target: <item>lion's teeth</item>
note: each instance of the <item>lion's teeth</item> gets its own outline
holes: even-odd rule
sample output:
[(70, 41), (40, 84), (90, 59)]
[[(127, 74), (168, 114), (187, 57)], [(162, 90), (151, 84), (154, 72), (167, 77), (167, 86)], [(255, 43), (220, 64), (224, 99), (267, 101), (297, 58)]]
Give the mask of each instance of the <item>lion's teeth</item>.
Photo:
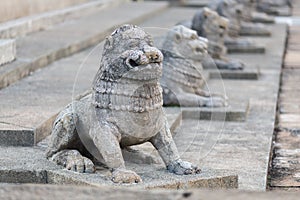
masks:
[(138, 71), (138, 67), (135, 67), (131, 70), (135, 71)]

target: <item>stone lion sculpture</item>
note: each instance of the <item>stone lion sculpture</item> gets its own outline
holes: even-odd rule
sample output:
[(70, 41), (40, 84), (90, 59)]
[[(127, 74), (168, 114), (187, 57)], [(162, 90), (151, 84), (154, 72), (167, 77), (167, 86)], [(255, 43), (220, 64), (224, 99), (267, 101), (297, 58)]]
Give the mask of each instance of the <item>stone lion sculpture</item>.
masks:
[[(206, 7), (196, 12), (193, 18), (191, 28), (197, 31), (200, 36), (209, 38), (209, 41), (213, 41), (212, 49), (215, 51), (219, 49), (221, 45), (225, 45), (228, 51), (240, 51), (244, 52), (249, 50), (249, 51), (253, 52), (253, 50), (257, 51), (261, 51), (262, 47), (256, 44), (248, 38), (244, 38), (232, 37), (228, 35), (228, 30), (229, 25), (225, 26), (220, 23), (220, 19), (224, 20), (225, 18), (221, 17), (218, 13)], [(238, 31), (233, 31), (235, 28), (231, 28), (232, 35), (238, 36)], [(204, 32), (210, 30), (209, 34)], [(216, 44), (217, 42), (218, 46)], [(240, 29), (235, 29), (238, 30)]]
[(172, 138), (162, 106), (162, 90), (159, 81), (162, 74), (162, 67), (163, 55), (157, 48), (153, 47), (152, 38), (139, 27), (131, 25), (123, 25), (112, 33), (105, 41), (101, 64), (92, 84), (92, 94), (70, 104), (60, 113), (54, 123), (51, 138), (47, 152), (47, 158), (68, 169), (79, 172), (94, 172), (94, 161), (102, 163), (112, 170), (111, 180), (116, 183), (127, 183), (140, 182), (142, 178), (133, 171), (126, 169), (122, 155), (121, 148), (146, 142), (150, 142), (156, 148), (167, 167), (168, 171), (177, 174), (192, 174), (201, 172), (198, 168), (190, 163), (181, 160), (178, 151)]
[(204, 9), (197, 12), (194, 16), (192, 22), (191, 28), (197, 31), (198, 36), (204, 37), (208, 39), (208, 52), (210, 56), (214, 59), (214, 63), (208, 62), (205, 58), (202, 62), (205, 68), (211, 68), (215, 66), (210, 66), (215, 63), (219, 69), (243, 69), (245, 66), (245, 64), (238, 60), (230, 59), (226, 57), (225, 38), (227, 34), (228, 24), (228, 20), (225, 18), (220, 16), (214, 11), (208, 8), (204, 8)]
[(293, 2), (293, 0), (257, 0), (257, 7), (256, 7), (258, 11), (264, 12), (268, 14), (275, 15), (290, 15)]
[(221, 16), (228, 18), (230, 23), (229, 24), (229, 30), (228, 32), (229, 36), (236, 37), (239, 35), (263, 35), (267, 36), (271, 35), (271, 33), (269, 29), (264, 25), (259, 23), (254, 23), (250, 22), (251, 20), (251, 8), (247, 8), (243, 5), (245, 4), (240, 3), (235, 0), (217, 0), (212, 2), (209, 7), (214, 10)]
[(196, 31), (192, 30), (181, 25), (177, 25), (167, 32), (163, 40), (161, 50), (164, 54), (163, 69), (163, 75), (161, 81), (163, 88), (163, 93), (164, 105), (199, 106), (215, 107), (226, 106), (226, 99), (223, 95), (213, 94), (203, 90), (205, 79), (203, 76), (203, 68), (201, 63), (207, 55), (207, 39), (198, 36)]
[(263, 12), (261, 12), (257, 11), (257, 4), (258, 6), (257, 0), (237, 0), (237, 2), (243, 4), (244, 8), (246, 9), (242, 10), (249, 15), (247, 16), (249, 17), (245, 18), (253, 22), (268, 23), (275, 23), (275, 20), (273, 16), (270, 16)]

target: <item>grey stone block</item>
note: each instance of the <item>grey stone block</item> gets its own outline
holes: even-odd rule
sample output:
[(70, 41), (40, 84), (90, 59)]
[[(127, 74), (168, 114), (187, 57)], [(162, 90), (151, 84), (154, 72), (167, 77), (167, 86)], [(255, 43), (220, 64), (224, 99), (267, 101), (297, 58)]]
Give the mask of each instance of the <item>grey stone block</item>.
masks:
[(182, 108), (182, 115), (183, 119), (196, 119), (201, 120), (222, 121), (246, 121), (248, 109), (249, 106), (248, 103), (239, 103), (241, 104), (237, 104), (229, 106), (225, 108)]
[[(81, 1), (79, 5), (76, 4), (72, 6), (72, 1), (68, 0), (62, 3), (53, 1), (43, 2), (41, 6), (36, 6), (40, 3), (35, 1), (35, 4), (19, 4), (16, 12), (24, 12), (24, 15), (20, 14), (18, 18), (14, 20), (10, 20), (6, 22), (0, 24), (0, 38), (15, 38), (27, 35), (28, 34), (34, 32), (51, 28), (55, 25), (63, 22), (69, 20), (75, 20), (81, 17), (85, 16), (94, 12), (101, 12), (102, 9), (120, 4), (125, 2), (125, 0), (117, 0), (97, 1), (93, 1), (89, 2), (86, 0), (75, 0), (77, 1)], [(28, 16), (22, 7), (33, 8), (32, 13), (36, 8), (41, 10), (33, 15), (32, 14)], [(1, 8), (0, 9), (5, 9), (6, 6), (6, 9), (12, 9), (13, 4), (11, 1)], [(48, 7), (46, 6), (52, 3), (52, 7)], [(4, 15), (3, 12), (0, 14)], [(5, 18), (1, 18), (2, 20)]]
[(258, 69), (247, 69), (247, 67), (243, 70), (219, 70), (213, 71), (212, 69), (209, 73), (209, 78), (214, 79), (243, 79), (254, 80), (258, 80), (260, 75), (260, 73)]
[(34, 130), (29, 130), (31, 129), (25, 130), (27, 129), (11, 130), (7, 129), (5, 130), (1, 130), (0, 133), (0, 145), (3, 146), (33, 146), (34, 144)]
[(250, 200), (254, 199), (267, 200), (299, 200), (299, 193), (291, 192), (282, 192), (277, 191), (269, 192), (249, 192), (233, 190), (210, 190), (204, 189), (182, 190), (146, 190), (126, 188), (106, 187), (89, 187), (61, 185), (9, 185), (5, 184), (0, 186), (0, 194), (3, 199), (14, 199), (35, 200), (39, 199), (52, 200), (54, 195), (57, 199), (74, 200), (80, 200), (84, 199), (95, 200), (104, 200), (108, 199), (112, 200), (127, 199), (139, 199), (143, 200), (156, 199), (173, 200), (175, 199), (182, 200), (186, 199), (191, 200), (197, 200), (201, 199), (212, 200), (220, 199), (229, 200)]
[(192, 7), (196, 7), (196, 8), (200, 7), (204, 7), (209, 5), (210, 1), (208, 0), (199, 0), (201, 1), (197, 0), (185, 0), (183, 4), (183, 6)]
[(23, 2), (21, 2), (17, 0), (2, 0), (2, 5), (0, 9), (0, 22), (22, 17), (32, 15), (50, 10), (52, 10), (64, 8), (69, 6), (87, 2), (87, 0), (67, 0), (63, 1), (55, 0), (41, 2), (37, 0), (21, 1)]
[(236, 53), (255, 53), (260, 54), (265, 53), (265, 48), (264, 46), (256, 45), (244, 47), (242, 46), (234, 46), (229, 45), (225, 46), (227, 47), (227, 53), (231, 54)]
[(16, 55), (16, 47), (15, 40), (11, 39), (10, 40), (6, 40), (0, 39), (0, 65), (2, 65), (10, 62), (14, 60)]

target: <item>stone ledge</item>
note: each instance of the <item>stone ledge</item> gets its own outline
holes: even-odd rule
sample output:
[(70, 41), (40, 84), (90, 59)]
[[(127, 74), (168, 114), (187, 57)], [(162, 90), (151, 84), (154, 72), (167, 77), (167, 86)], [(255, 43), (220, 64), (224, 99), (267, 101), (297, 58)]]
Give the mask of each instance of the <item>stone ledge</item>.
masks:
[(54, 195), (57, 199), (74, 200), (80, 200), (84, 199), (95, 200), (104, 200), (108, 199), (112, 200), (127, 199), (139, 199), (144, 200), (148, 199), (181, 200), (200, 200), (198, 199), (213, 200), (221, 199), (226, 200), (251, 200), (255, 199), (266, 200), (299, 200), (299, 193), (283, 192), (250, 192), (231, 190), (209, 190), (197, 189), (180, 191), (168, 190), (146, 190), (126, 188), (106, 187), (89, 187), (85, 186), (49, 185), (25, 184), (27, 185), (0, 185), (0, 194), (3, 199), (14, 199), (35, 200), (39, 199), (52, 200)]
[[(247, 67), (243, 70), (210, 70), (209, 73), (209, 78), (212, 79), (234, 79), (241, 80), (239, 79), (246, 80), (258, 80), (260, 75), (259, 69), (255, 69), (255, 67), (249, 67), (245, 66)], [(251, 69), (248, 69), (249, 68)]]
[[(136, 164), (130, 161), (125, 160), (127, 168), (136, 171), (142, 178), (144, 183), (127, 185), (125, 184), (114, 184), (110, 179), (111, 173), (107, 168), (97, 167), (96, 173), (92, 174), (82, 174), (69, 171), (60, 167), (49, 161), (45, 157), (44, 147), (0, 147), (1, 151), (0, 182), (9, 183), (38, 183), (61, 184), (74, 184), (78, 185), (103, 186), (132, 187), (153, 189), (156, 188), (180, 189), (197, 188), (203, 187), (208, 188), (238, 188), (238, 180), (237, 176), (223, 171), (210, 169), (202, 169), (201, 173), (197, 175), (192, 175), (180, 176), (169, 173), (161, 162), (159, 163), (147, 163), (147, 160), (142, 160), (143, 164)], [(152, 147), (152, 153), (150, 156), (155, 157), (158, 155), (153, 152), (154, 148)]]
[(12, 40), (6, 40), (0, 39), (0, 66), (10, 62), (14, 60), (16, 55), (16, 45), (15, 40), (11, 39)]
[[(97, 1), (87, 2), (86, 0), (82, 0), (81, 4), (61, 9), (57, 10), (50, 11), (39, 14), (32, 15), (5, 22), (0, 24), (0, 38), (14, 38), (27, 35), (27, 34), (38, 31), (47, 29), (53, 27), (53, 25), (64, 22), (66, 20), (73, 20), (92, 12), (99, 12), (103, 9), (111, 6), (118, 5), (126, 0), (113, 0)], [(82, 2), (85, 1), (85, 3)]]
[(249, 104), (247, 103), (234, 103), (230, 105), (231, 106), (220, 108), (182, 108), (182, 113), (183, 119), (196, 119), (200, 120), (225, 121), (238, 121), (243, 122), (241, 121), (246, 121), (248, 109), (249, 109)]

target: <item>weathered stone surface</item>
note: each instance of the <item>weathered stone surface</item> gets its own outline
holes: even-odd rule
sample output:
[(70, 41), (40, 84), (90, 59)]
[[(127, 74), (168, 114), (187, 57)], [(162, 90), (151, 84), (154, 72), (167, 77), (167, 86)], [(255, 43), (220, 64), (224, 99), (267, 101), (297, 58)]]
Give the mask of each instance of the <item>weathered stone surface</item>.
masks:
[[(3, 66), (0, 70), (0, 89), (28, 75), (32, 72), (40, 68), (42, 68), (59, 59), (73, 54), (98, 43), (105, 38), (106, 35), (113, 31), (115, 27), (125, 23), (139, 23), (152, 15), (161, 11), (167, 8), (168, 4), (164, 2), (157, 3), (150, 2), (138, 3), (134, 3), (125, 3), (116, 7), (110, 8), (90, 14), (85, 15), (75, 21), (71, 20), (61, 25), (56, 26), (49, 30), (38, 32), (22, 38), (18, 38), (16, 42), (17, 44), (18, 59), (22, 63), (13, 63)], [(110, 23), (106, 22), (110, 19)], [(77, 28), (81, 26), (81, 30)]]
[[(88, 89), (91, 83), (90, 77), (92, 77), (92, 73), (96, 71), (97, 67), (96, 55), (98, 51), (94, 52), (95, 60), (90, 60), (86, 62), (85, 69), (87, 70), (82, 70), (80, 79), (75, 79), (77, 71), (81, 62), (88, 54), (90, 50), (72, 57), (65, 59), (50, 66), (43, 70), (7, 88), (1, 90), (0, 94), (1, 98), (1, 135), (1, 145), (32, 145), (39, 141), (51, 132), (53, 121), (57, 113), (68, 103), (75, 97)], [(72, 91), (73, 85), (75, 86), (75, 92)], [(78, 66), (77, 70), (74, 70), (74, 66)], [(82, 82), (81, 84), (76, 84)]]
[(229, 24), (228, 35), (232, 37), (234, 37), (238, 35), (247, 35), (266, 36), (270, 36), (271, 34), (270, 30), (263, 25), (264, 24), (253, 23), (251, 22), (252, 14), (253, 6), (254, 8), (253, 2), (248, 4), (252, 4), (250, 5), (246, 5), (237, 1), (233, 0), (220, 0), (218, 1), (214, 1), (210, 4), (210, 8), (211, 8), (216, 11), (220, 15), (225, 17), (229, 19)]
[(265, 47), (260, 45), (254, 45), (242, 47), (244, 46), (240, 45), (242, 46), (232, 45), (227, 45), (228, 49), (227, 51), (229, 54), (238, 53), (255, 53), (260, 54), (265, 53)]
[[(300, 113), (299, 100), (300, 94), (297, 86), (300, 79), (299, 78), (300, 71), (298, 67), (300, 61), (296, 55), (299, 50), (295, 49), (289, 49), (288, 47), (284, 63), (282, 74), (282, 82), (278, 105), (279, 109), (277, 128), (275, 132), (275, 136), (273, 155), (273, 159), (271, 165), (270, 175), (271, 177), (270, 184), (271, 188), (279, 190), (293, 190), (294, 188), (299, 189), (300, 185), (300, 142), (299, 132), (300, 128)], [(288, 46), (299, 42), (299, 38), (297, 32), (297, 26), (292, 26), (291, 34), (288, 40)]]
[(1, 15), (0, 16), (1, 20), (0, 21), (1, 22), (26, 16), (32, 15), (51, 10), (60, 9), (65, 8), (69, 6), (81, 4), (89, 1), (87, 0), (68, 0), (61, 2), (63, 1), (55, 0), (46, 0), (42, 2), (35, 0), (23, 1), (21, 2), (17, 0), (4, 0), (1, 2), (0, 11)]
[[(1, 123), (1, 132), (4, 133), (1, 142), (6, 145), (31, 145), (39, 141), (50, 133), (53, 121), (56, 115), (64, 106), (70, 102), (72, 98), (85, 91), (91, 86), (91, 78), (97, 69), (99, 54), (104, 46), (98, 45), (89, 56), (91, 49), (85, 51), (54, 63), (41, 71), (36, 72), (31, 76), (7, 88), (1, 90), (0, 94), (1, 98)], [(160, 27), (170, 27), (178, 21), (181, 17), (193, 15), (193, 9), (171, 8), (158, 17), (154, 17), (150, 20), (143, 23), (144, 28), (153, 26)], [(23, 143), (14, 134), (22, 134), (27, 141)], [(79, 64), (89, 55), (88, 59), (84, 63), (81, 68)], [(276, 60), (272, 58), (272, 62), (266, 66), (273, 66)], [(144, 29), (155, 34), (157, 30), (147, 29)], [(258, 58), (266, 62), (265, 55)], [(253, 57), (246, 57), (245, 60), (253, 60)], [(81, 76), (76, 78), (77, 71)], [(13, 64), (17, 62), (23, 63), (20, 61), (15, 61)], [(277, 37), (276, 41), (281, 42)], [(175, 17), (170, 18), (171, 15)], [(28, 133), (28, 138), (26, 133)]]
[(138, 26), (126, 24), (121, 26), (106, 38), (104, 45), (100, 66), (92, 84), (92, 94), (71, 103), (59, 113), (54, 123), (47, 151), (47, 158), (52, 161), (72, 171), (83, 173), (93, 173), (95, 160), (108, 167), (112, 172), (111, 180), (115, 183), (137, 183), (142, 181), (141, 177), (133, 170), (126, 169), (121, 149), (134, 145), (150, 142), (158, 152), (168, 171), (178, 175), (184, 175), (199, 174), (201, 170), (196, 166), (189, 162), (181, 160), (170, 131), (163, 107), (162, 89), (159, 82), (162, 75), (163, 54), (153, 44), (151, 36)]
[(168, 122), (170, 127), (170, 131), (173, 133), (177, 127), (178, 128), (181, 124), (182, 118), (182, 113), (180, 108), (176, 107), (164, 107), (164, 108)]
[(207, 6), (210, 2), (210, 0), (184, 0), (183, 6), (192, 7), (203, 7)]
[(295, 68), (300, 69), (300, 60), (299, 55), (297, 51), (289, 51), (286, 53), (285, 62), (285, 68)]
[(258, 80), (260, 75), (259, 69), (247, 69), (247, 68), (241, 71), (237, 71), (219, 70), (210, 70), (209, 73), (209, 77), (212, 79), (241, 79)]
[[(0, 147), (1, 160), (0, 169), (0, 183), (38, 183), (61, 184), (74, 184), (78, 185), (103, 186), (107, 185), (114, 186), (120, 186), (119, 184), (115, 184), (110, 181), (111, 172), (108, 169), (97, 167), (97, 172), (94, 174), (82, 174), (69, 171), (61, 168), (45, 158), (45, 146), (32, 148), (30, 147)], [(156, 188), (182, 189), (193, 188), (238, 188), (237, 176), (225, 172), (220, 170), (204, 169), (201, 174), (188, 176), (179, 176), (167, 172), (160, 159), (160, 163), (147, 163), (147, 160), (141, 160), (139, 164), (138, 164), (125, 160), (127, 168), (134, 170), (143, 178), (144, 182), (139, 184), (127, 185), (122, 185), (131, 187), (155, 189)], [(157, 157), (153, 147), (151, 147), (148, 152), (142, 152), (142, 154), (148, 153), (152, 157)]]
[(276, 143), (274, 147), (274, 158), (272, 162), (271, 181), (271, 187), (299, 187), (300, 185), (300, 144), (299, 129), (294, 129), (290, 126), (291, 130), (280, 131), (276, 133)]
[[(197, 31), (198, 35), (204, 37), (208, 38), (208, 51), (209, 55), (213, 58), (215, 65), (220, 69), (229, 69), (240, 70), (244, 68), (245, 64), (238, 60), (234, 60), (227, 58), (226, 54), (228, 45), (225, 43), (225, 39), (226, 39), (229, 26), (228, 27), (229, 22), (227, 18), (222, 17), (216, 12), (212, 10), (205, 7), (204, 9), (199, 11), (193, 16), (190, 28)], [(206, 65), (211, 65), (211, 63), (203, 62), (203, 66), (207, 68), (214, 68), (212, 67), (206, 67)], [(233, 46), (238, 46), (237, 44)]]
[(113, 200), (122, 199), (140, 199), (142, 200), (159, 199), (171, 200), (176, 199), (181, 200), (185, 199), (192, 200), (204, 199), (211, 200), (221, 199), (228, 200), (238, 200), (242, 199), (247, 200), (257, 199), (266, 200), (298, 200), (298, 193), (284, 192), (250, 192), (231, 190), (199, 190), (189, 190), (179, 191), (169, 190), (171, 191), (163, 190), (142, 190), (140, 189), (136, 190), (125, 188), (122, 189), (113, 187), (102, 187), (94, 188), (96, 187), (70, 186), (42, 185), (26, 185), (0, 185), (0, 196), (4, 199), (17, 199), (32, 200), (41, 199), (50, 200), (54, 197), (69, 200), (79, 200), (83, 199), (94, 200), (102, 200), (109, 199)]
[(273, 1), (275, 2), (269, 1), (262, 1), (258, 2), (257, 6), (257, 10), (263, 12), (264, 12), (271, 15), (286, 16), (290, 16), (292, 12), (292, 9), (288, 2), (289, 1), (283, 0), (281, 1)]
[[(267, 175), (269, 163), (269, 156), (275, 120), (276, 103), (279, 86), (279, 79), (285, 40), (286, 29), (284, 25), (275, 25), (273, 39), (262, 39), (256, 38), (256, 42), (263, 42), (267, 46), (275, 45), (280, 48), (268, 48), (265, 55), (248, 55), (242, 54), (233, 56), (247, 61), (250, 66), (259, 66), (260, 70), (260, 75), (258, 79), (254, 81), (248, 80), (223, 80), (224, 86), (229, 98), (233, 98), (238, 102), (245, 102), (249, 97), (249, 109), (247, 115), (246, 121), (238, 122), (209, 121), (187, 120), (183, 120), (182, 126), (176, 131), (174, 136), (177, 146), (181, 147), (185, 149), (183, 157), (190, 157), (197, 154), (196, 158), (204, 158), (199, 161), (202, 165), (220, 169), (233, 170), (237, 172), (239, 176), (239, 188), (250, 190), (265, 190), (267, 181)], [(183, 135), (193, 141), (192, 143), (184, 142)], [(215, 87), (211, 79), (208, 85), (211, 87)], [(266, 59), (269, 55), (273, 59)], [(245, 93), (242, 88), (247, 88)]]
[(16, 47), (15, 40), (0, 40), (0, 56), (1, 54), (0, 61), (0, 66), (9, 62), (13, 61), (15, 59), (16, 53)]
[(159, 47), (164, 55), (163, 66), (163, 74), (160, 82), (163, 87), (163, 102), (165, 106), (175, 106), (206, 107), (222, 107), (227, 105), (225, 96), (221, 93), (217, 94), (212, 93), (204, 89), (205, 83), (207, 81), (203, 71), (202, 63), (204, 58), (208, 56), (207, 47), (208, 49), (207, 39), (199, 37), (195, 31), (181, 25), (176, 25), (163, 37), (162, 47)]
[[(240, 189), (264, 190), (266, 185), (266, 176), (268, 157), (272, 134), (269, 130), (273, 130), (276, 102), (282, 54), (284, 41), (285, 27), (277, 25), (275, 30), (276, 40), (268, 39), (257, 39), (257, 41), (265, 41), (268, 46), (277, 45), (278, 48), (271, 48), (267, 50), (267, 56), (263, 55), (234, 55), (253, 64), (253, 66), (261, 65), (261, 77), (256, 81), (243, 81), (225, 80), (225, 88), (229, 90), (231, 84), (239, 85), (241, 89), (229, 93), (233, 95), (237, 95), (241, 96), (241, 100), (248, 100), (251, 95), (248, 117), (246, 122), (230, 122), (236, 125), (227, 125), (226, 129), (232, 131), (232, 134), (222, 137), (219, 142), (219, 137), (215, 137), (219, 130), (222, 130), (222, 121), (218, 126), (218, 122), (213, 122), (212, 134), (206, 134), (212, 138), (213, 143), (204, 143), (206, 147), (211, 145), (216, 144), (214, 139), (218, 139), (219, 146), (211, 152), (215, 152), (203, 162), (200, 163), (203, 169), (211, 169), (215, 167), (204, 167), (206, 166), (216, 166), (219, 168), (227, 167), (225, 171), (231, 171), (227, 168), (232, 168), (241, 175), (240, 182)], [(172, 8), (158, 17), (154, 17), (142, 25), (150, 27), (156, 26), (161, 27), (170, 27), (177, 22), (181, 20), (184, 16), (194, 14), (185, 10), (176, 8)], [(69, 83), (69, 89), (65, 89), (60, 91), (58, 87), (55, 88), (59, 93), (64, 91), (65, 99), (60, 101), (52, 100), (57, 104), (61, 104), (48, 110), (59, 111), (64, 104), (70, 102), (71, 98), (67, 98), (68, 94), (72, 95), (72, 84)], [(71, 73), (76, 64), (80, 63), (80, 59), (84, 59), (85, 55), (81, 53), (81, 57), (73, 58), (64, 60), (64, 63), (59, 63), (56, 69), (60, 69), (68, 63), (71, 65), (69, 69)], [(90, 76), (91, 71), (85, 70), (80, 73), (84, 76), (84, 81), (79, 81), (81, 87), (75, 84), (76, 91), (85, 91), (85, 87), (90, 84), (87, 80)], [(28, 92), (40, 87), (42, 91), (48, 83), (43, 82), (38, 85), (33, 84), (33, 78), (31, 82), (23, 83), (33, 85), (32, 90), (23, 89)], [(204, 127), (211, 123), (206, 121), (201, 121), (195, 120), (195, 123), (200, 124), (199, 127)], [(5, 91), (5, 95), (12, 99), (8, 90), (1, 90), (1, 93)], [(97, 66), (97, 62), (91, 62), (88, 66), (94, 69), (93, 66)], [(15, 92), (14, 99), (18, 99), (16, 94), (21, 91), (14, 88)], [(43, 79), (48, 77), (45, 75), (52, 70), (46, 71), (37, 73), (45, 73)], [(196, 154), (193, 152), (186, 157), (193, 158)], [(61, 81), (63, 74), (59, 77), (57, 73), (54, 77), (58, 76), (57, 81)], [(42, 107), (38, 107), (35, 112), (40, 112)], [(43, 104), (47, 105), (52, 102), (44, 101)], [(36, 97), (29, 100), (32, 101), (40, 98)], [(196, 124), (187, 124), (191, 128)], [(195, 149), (199, 150), (199, 145), (196, 144)], [(180, 141), (180, 138), (175, 137), (175, 141)], [(205, 150), (211, 150), (211, 148), (201, 148)], [(226, 162), (220, 162), (226, 157)], [(223, 154), (227, 147), (227, 154)], [(174, 17), (169, 17), (172, 12)], [(245, 140), (245, 135), (250, 137)], [(253, 91), (252, 95), (247, 91)], [(208, 153), (203, 151), (201, 155)], [(97, 58), (99, 50), (95, 56)], [(65, 84), (61, 82), (57, 85)], [(36, 113), (32, 112), (29, 116)], [(268, 56), (273, 57), (270, 60)], [(232, 155), (238, 156), (233, 158)], [(198, 135), (200, 133), (195, 131)]]
[(195, 119), (201, 120), (222, 121), (245, 121), (247, 117), (248, 106), (247, 102), (240, 103), (232, 102), (232, 100), (228, 102), (232, 103), (224, 109), (218, 108), (182, 108), (182, 115), (184, 119)]
[[(124, 2), (123, 0), (114, 0), (98, 1), (94, 1), (80, 0), (81, 2), (80, 4), (65, 8), (66, 4), (63, 9), (58, 9), (53, 10), (50, 8), (51, 11), (43, 10), (41, 10), (42, 13), (27, 16), (25, 11), (24, 16), (20, 16), (21, 18), (4, 22), (0, 24), (0, 38), (14, 38), (27, 35), (26, 34), (38, 31), (48, 29), (52, 27), (57, 24), (62, 23), (67, 20), (75, 20), (85, 15), (90, 14), (94, 12), (101, 12), (102, 9), (110, 6), (114, 6)], [(34, 6), (27, 2), (27, 4), (17, 4), (21, 7), (17, 7), (18, 10), (23, 6), (33, 7), (37, 6), (37, 2), (35, 2)], [(51, 2), (46, 0), (42, 6), (53, 3), (53, 5), (62, 6), (55, 1)], [(8, 6), (12, 6), (7, 0), (6, 6), (1, 7), (0, 9), (3, 9)], [(72, 1), (68, 0), (66, 3)], [(74, 1), (80, 1), (76, 0)]]

